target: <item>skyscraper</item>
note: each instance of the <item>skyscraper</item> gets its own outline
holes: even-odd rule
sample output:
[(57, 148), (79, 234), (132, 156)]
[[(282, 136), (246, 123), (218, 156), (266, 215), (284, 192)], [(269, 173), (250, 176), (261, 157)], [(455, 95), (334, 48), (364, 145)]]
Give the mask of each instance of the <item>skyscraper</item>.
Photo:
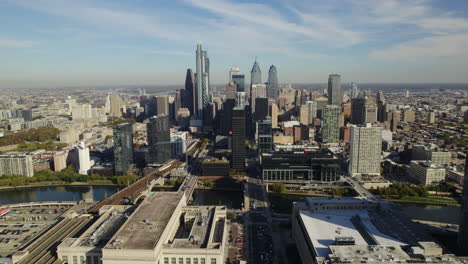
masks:
[(239, 69), (240, 68), (231, 68), (229, 75), (230, 79), (229, 80), (234, 82), (237, 86), (237, 91), (240, 92), (245, 92), (245, 75), (240, 72)]
[(378, 91), (377, 96), (377, 102), (382, 102), (380, 103), (385, 104), (385, 97), (383, 91)]
[(341, 95), (341, 76), (338, 74), (331, 74), (329, 75), (328, 84), (328, 104), (331, 105), (341, 105), (341, 100), (342, 102)]
[(271, 120), (262, 120), (256, 122), (256, 139), (257, 149), (259, 153), (269, 152), (272, 151), (272, 124)]
[(270, 114), (272, 122), (272, 128), (274, 129), (278, 128), (278, 114), (279, 110), (277, 105), (274, 102), (270, 107)]
[(245, 143), (246, 139), (246, 123), (245, 110), (238, 108), (234, 108), (232, 118), (232, 159), (231, 161), (233, 169), (239, 171), (245, 171), (246, 147)]
[(313, 119), (316, 117), (317, 113), (317, 103), (314, 101), (307, 101), (305, 105), (301, 105), (300, 110), (300, 123), (303, 125), (308, 126), (312, 124), (313, 123)]
[(132, 124), (128, 123), (122, 123), (113, 128), (114, 152), (115, 174), (118, 175), (123, 175), (130, 167), (133, 162), (133, 139)]
[(358, 87), (356, 83), (352, 82), (351, 85), (351, 91), (350, 95), (351, 99), (353, 98), (357, 98), (359, 95), (359, 91)]
[(341, 108), (335, 105), (327, 105), (323, 110), (322, 116), (321, 133), (322, 139), (322, 143), (328, 144), (329, 143), (339, 143), (340, 125), (340, 118)]
[(169, 143), (170, 139), (170, 133), (169, 120), (167, 115), (159, 115), (149, 118), (147, 125), (147, 136), (149, 155), (149, 163), (158, 164), (162, 164), (170, 159), (171, 155), (171, 147)]
[(157, 115), (169, 115), (169, 99), (167, 95), (160, 95), (156, 97)]
[(348, 170), (350, 176), (365, 175), (380, 175), (380, 165), (382, 145), (382, 127), (372, 127), (369, 123), (365, 126), (352, 126), (351, 129), (350, 154), (350, 158)]
[(185, 98), (183, 98), (183, 99), (185, 103), (184, 107), (189, 109), (191, 115), (195, 115), (196, 110), (195, 109), (195, 104), (196, 106), (195, 99), (195, 93), (196, 95), (195, 86), (195, 82), (194, 75), (191, 69), (187, 69), (187, 71), (185, 83)]
[(245, 92), (237, 92), (236, 95), (237, 96), (236, 101), (236, 107), (241, 108), (245, 108), (246, 97)]
[(268, 115), (268, 98), (264, 97), (259, 97), (255, 98), (255, 114), (254, 116), (255, 120), (259, 121), (260, 120), (266, 120), (266, 119)]
[(250, 103), (251, 109), (254, 113), (255, 111), (255, 99), (260, 97), (262, 98), (266, 97), (266, 85), (262, 84), (254, 84), (251, 86)]
[(257, 61), (255, 59), (255, 61), (252, 68), (251, 73), (251, 85), (256, 84), (262, 84), (262, 80), (261, 71)]
[(110, 107), (110, 116), (115, 117), (122, 117), (122, 113), (121, 108), (123, 103), (119, 95), (114, 93), (112, 93), (109, 95)]
[(268, 77), (268, 81), (266, 89), (267, 89), (266, 93), (268, 98), (272, 98), (276, 99), (277, 97), (279, 86), (278, 81), (277, 70), (275, 66), (273, 65), (271, 65), (269, 70)]
[(181, 90), (176, 90), (176, 92), (174, 98), (174, 114), (173, 119), (176, 120), (176, 117), (177, 113), (182, 106), (182, 97), (180, 96), (184, 95), (181, 93)]
[(236, 99), (237, 97), (237, 86), (235, 82), (234, 81), (230, 81), (226, 86), (226, 92), (225, 90), (226, 98), (227, 99)]
[(352, 98), (351, 101), (351, 123), (357, 125), (362, 125), (366, 123), (366, 110), (367, 98), (362, 97), (358, 97), (356, 98)]
[(465, 255), (468, 255), (468, 156), (467, 154), (465, 159), (464, 180), (464, 184), (462, 200), (462, 204), (460, 210), (460, 225), (458, 237), (458, 248), (459, 252)]
[(197, 44), (196, 57), (196, 72), (195, 76), (196, 82), (196, 89), (195, 100), (196, 108), (195, 106), (196, 112), (196, 116), (199, 120), (203, 120), (203, 116), (204, 108), (208, 105), (209, 101), (210, 80), (209, 69), (210, 62), (206, 51), (202, 50), (201, 44)]

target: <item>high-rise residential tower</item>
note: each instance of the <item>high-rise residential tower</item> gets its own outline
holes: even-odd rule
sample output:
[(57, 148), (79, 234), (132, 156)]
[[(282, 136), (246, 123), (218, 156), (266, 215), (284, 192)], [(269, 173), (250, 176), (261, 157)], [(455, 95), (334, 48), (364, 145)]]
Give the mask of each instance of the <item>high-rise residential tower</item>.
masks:
[(209, 103), (210, 79), (210, 72), (209, 74), (210, 67), (210, 63), (207, 52), (203, 50), (201, 44), (197, 44), (196, 57), (196, 72), (195, 77), (196, 81), (195, 85), (196, 89), (195, 97), (196, 111), (196, 116), (199, 120), (203, 120), (203, 115), (204, 109)]
[(380, 167), (382, 144), (382, 127), (372, 127), (369, 123), (364, 126), (352, 126), (351, 129), (350, 154), (350, 158), (348, 171), (350, 176), (365, 175), (380, 175)]
[(279, 86), (278, 81), (277, 70), (275, 66), (273, 65), (271, 65), (269, 70), (268, 77), (268, 81), (266, 89), (267, 97), (276, 99), (277, 97)]
[(305, 105), (301, 105), (300, 110), (300, 123), (303, 125), (308, 126), (312, 124), (313, 123), (313, 119), (317, 116), (317, 103), (314, 101), (306, 101), (306, 103)]
[(169, 99), (167, 95), (160, 95), (156, 97), (157, 115), (169, 115)]
[(122, 175), (130, 168), (133, 161), (133, 137), (132, 124), (128, 123), (122, 123), (113, 128), (114, 152), (115, 174), (118, 175)]
[(196, 110), (194, 108), (196, 104), (195, 101), (195, 96), (196, 92), (195, 87), (195, 82), (194, 75), (192, 71), (192, 69), (187, 69), (185, 84), (185, 98), (183, 98), (184, 103), (184, 107), (189, 109), (191, 115), (195, 115)]
[(468, 255), (468, 156), (467, 154), (465, 159), (464, 180), (464, 184), (462, 200), (462, 204), (460, 210), (461, 210), (460, 215), (460, 225), (458, 237), (458, 245), (459, 252), (465, 255)]
[(169, 119), (167, 115), (159, 115), (149, 118), (147, 125), (147, 135), (149, 155), (149, 163), (156, 164), (162, 164), (167, 161), (171, 158), (171, 147), (169, 143), (170, 141), (170, 132)]
[(109, 95), (110, 107), (110, 116), (115, 117), (122, 117), (122, 112), (121, 110), (123, 103), (121, 98), (118, 94), (112, 93)]
[(253, 113), (254, 113), (256, 108), (255, 107), (256, 98), (265, 98), (266, 96), (266, 85), (264, 84), (253, 84), (251, 87), (250, 101), (250, 105)]
[(241, 171), (245, 171), (246, 147), (245, 143), (246, 139), (246, 120), (245, 109), (235, 108), (234, 107), (232, 117), (232, 158), (231, 162), (233, 170)]
[(272, 125), (271, 120), (262, 120), (256, 122), (256, 140), (257, 148), (259, 153), (270, 152), (273, 150), (272, 143)]
[(262, 84), (262, 80), (261, 71), (258, 62), (255, 60), (254, 64), (251, 71), (251, 85), (256, 84)]
[(328, 104), (331, 105), (341, 105), (342, 100), (341, 89), (341, 76), (338, 74), (330, 74), (328, 80), (328, 92), (327, 90), (328, 96)]
[(327, 105), (323, 110), (322, 114), (321, 135), (322, 139), (322, 143), (328, 144), (331, 143), (339, 143), (340, 126), (341, 108), (335, 105)]

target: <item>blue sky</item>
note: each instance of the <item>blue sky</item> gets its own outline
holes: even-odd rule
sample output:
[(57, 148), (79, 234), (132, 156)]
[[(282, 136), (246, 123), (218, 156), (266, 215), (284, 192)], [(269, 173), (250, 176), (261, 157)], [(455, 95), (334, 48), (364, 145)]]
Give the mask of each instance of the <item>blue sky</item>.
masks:
[(0, 88), (63, 86), (76, 85), (183, 84), (186, 68), (194, 68), (196, 43), (200, 42), (210, 55), (212, 83), (222, 84), (227, 82), (229, 67), (239, 66), (242, 72), (249, 73), (255, 57), (259, 60), (265, 81), (269, 65), (277, 65), (280, 82), (326, 82), (329, 73), (341, 73), (344, 82), (468, 82), (468, 0), (299, 0), (295, 1), (171, 0), (92, 1), (82, 0), (67, 1), (55, 0), (0, 0)]

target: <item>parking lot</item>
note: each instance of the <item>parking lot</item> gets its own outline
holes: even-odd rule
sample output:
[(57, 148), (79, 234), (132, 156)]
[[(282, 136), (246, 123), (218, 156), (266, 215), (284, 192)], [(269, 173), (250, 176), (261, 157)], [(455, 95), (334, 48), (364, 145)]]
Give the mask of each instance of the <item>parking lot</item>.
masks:
[(44, 205), (37, 205), (39, 206), (23, 207), (13, 207), (10, 212), (0, 218), (0, 257), (6, 257), (14, 253), (47, 229), (56, 222), (58, 218), (71, 207), (68, 205), (50, 206)]

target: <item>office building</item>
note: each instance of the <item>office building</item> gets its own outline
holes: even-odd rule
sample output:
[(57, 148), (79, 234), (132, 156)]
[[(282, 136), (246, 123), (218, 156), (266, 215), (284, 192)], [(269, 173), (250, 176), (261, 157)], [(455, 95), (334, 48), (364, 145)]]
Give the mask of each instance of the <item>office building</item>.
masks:
[(303, 125), (308, 126), (314, 123), (313, 122), (313, 121), (317, 114), (317, 103), (314, 101), (306, 101), (305, 105), (301, 105), (300, 108), (300, 123)]
[(356, 83), (352, 82), (351, 84), (351, 88), (350, 97), (351, 99), (356, 98), (359, 96), (359, 91), (358, 87)]
[(118, 94), (112, 93), (109, 95), (110, 109), (110, 116), (113, 117), (118, 117), (118, 118), (122, 117), (122, 112), (121, 107), (122, 109), (123, 102), (121, 98)]
[(340, 106), (342, 101), (341, 86), (341, 76), (337, 74), (330, 74), (328, 80), (328, 93), (327, 91), (328, 97), (328, 104), (331, 105), (335, 105)]
[(266, 94), (268, 98), (271, 98), (276, 99), (278, 95), (279, 86), (278, 79), (277, 70), (275, 66), (273, 65), (271, 65), (269, 69), (268, 76), (268, 80), (266, 90)]
[(194, 75), (192, 69), (187, 69), (185, 84), (184, 97), (183, 99), (185, 108), (188, 108), (189, 111), (191, 116), (195, 115), (195, 108), (196, 104), (195, 99), (196, 92), (195, 87), (195, 82)]
[(277, 105), (274, 103), (270, 105), (270, 114), (272, 122), (272, 128), (274, 129), (278, 128), (278, 114), (279, 110)]
[(423, 161), (411, 161), (410, 166), (408, 170), (408, 176), (420, 184), (429, 185), (436, 184), (444, 180), (445, 180), (446, 171), (445, 168), (439, 165), (432, 164), (431, 162)]
[(377, 103), (378, 102), (382, 102), (380, 103), (385, 104), (385, 97), (383, 91), (378, 91), (376, 98)]
[(237, 89), (237, 92), (245, 92), (245, 75), (240, 72), (239, 68), (234, 67), (230, 69), (229, 76), (229, 81), (233, 81), (236, 85)]
[(264, 84), (253, 84), (251, 87), (250, 101), (250, 105), (253, 112), (254, 114), (256, 107), (255, 109), (255, 104), (256, 98), (262, 97), (260, 98), (266, 98), (266, 85)]
[(251, 73), (251, 86), (255, 84), (262, 84), (262, 80), (261, 71), (258, 63), (255, 59), (255, 61), (252, 68)]
[(181, 90), (176, 90), (176, 93), (175, 93), (173, 105), (174, 105), (173, 114), (171, 117), (172, 120), (177, 120), (177, 114), (180, 108), (182, 108), (182, 99), (184, 95), (182, 91), (181, 93)]
[(205, 178), (207, 176), (216, 177), (228, 177), (230, 172), (230, 165), (229, 161), (225, 159), (220, 159), (214, 158), (212, 159), (205, 159), (202, 163), (202, 174)]
[(19, 175), (23, 176), (30, 177), (34, 176), (32, 155), (19, 154), (17, 155), (0, 155), (0, 176), (6, 176)]
[(382, 127), (372, 127), (369, 123), (365, 126), (351, 126), (350, 155), (348, 172), (350, 176), (365, 175), (380, 175), (380, 168), (382, 145)]
[(26, 121), (32, 121), (33, 119), (32, 110), (30, 109), (22, 109), (21, 112), (22, 112), (22, 116), (25, 122)]
[(169, 99), (167, 95), (158, 95), (160, 96), (156, 96), (156, 105), (157, 109), (156, 111), (156, 115), (168, 115), (169, 117)]
[(340, 125), (341, 119), (340, 115), (341, 111), (340, 107), (333, 105), (327, 105), (323, 110), (321, 126), (321, 131), (322, 143), (328, 144), (329, 143), (339, 143)]
[(245, 109), (235, 108), (234, 107), (232, 117), (232, 157), (231, 164), (233, 169), (243, 172), (245, 170), (246, 148), (246, 118)]
[(246, 99), (246, 95), (245, 92), (237, 92), (236, 95), (236, 107), (241, 108), (245, 108)]
[(256, 139), (257, 149), (259, 153), (270, 152), (273, 150), (273, 141), (272, 128), (272, 124), (271, 120), (260, 120), (256, 122)]
[(226, 86), (225, 92), (226, 96), (226, 100), (229, 99), (236, 99), (237, 97), (237, 86), (235, 82), (234, 81), (230, 81)]
[(430, 125), (431, 124), (435, 123), (435, 112), (428, 112), (427, 117), (427, 121)]
[(203, 120), (204, 109), (208, 105), (209, 101), (210, 85), (210, 62), (206, 51), (202, 50), (201, 44), (197, 44), (196, 57), (196, 69), (195, 80), (196, 78), (195, 87), (195, 102), (196, 116), (199, 120)]
[(178, 158), (183, 154), (186, 152), (187, 140), (187, 136), (188, 132), (184, 131), (179, 131), (175, 132), (171, 132), (170, 134), (170, 138), (171, 144), (170, 143), (171, 149), (171, 158), (174, 159)]
[(168, 117), (167, 115), (160, 115), (149, 118), (147, 125), (147, 135), (149, 155), (149, 163), (156, 164), (162, 164), (171, 159), (170, 133), (170, 129)]
[(133, 162), (133, 133), (132, 124), (128, 123), (122, 123), (113, 128), (114, 152), (114, 157), (115, 175), (122, 175), (126, 173), (131, 167)]
[(268, 115), (268, 98), (262, 97), (259, 97), (255, 98), (255, 106), (254, 119), (258, 121), (262, 120), (266, 120)]
[(300, 184), (300, 185), (314, 181), (322, 181), (326, 182), (339, 180), (342, 174), (339, 163), (339, 160), (329, 152), (321, 150), (315, 151), (306, 151), (303, 149), (293, 151), (277, 151), (270, 153), (263, 153), (261, 158), (262, 162), (262, 178), (264, 182), (281, 182), (291, 184)]
[(403, 116), (402, 121), (405, 122), (414, 122), (415, 120), (415, 113), (414, 111), (409, 109), (405, 109), (403, 112)]
[(364, 97), (359, 97), (351, 99), (351, 118), (350, 122), (353, 124), (358, 125), (362, 125), (366, 123), (367, 115), (367, 110), (366, 108), (368, 99)]
[(464, 176), (463, 192), (462, 201), (460, 209), (460, 225), (458, 237), (458, 252), (464, 255), (468, 255), (468, 154), (465, 159)]

